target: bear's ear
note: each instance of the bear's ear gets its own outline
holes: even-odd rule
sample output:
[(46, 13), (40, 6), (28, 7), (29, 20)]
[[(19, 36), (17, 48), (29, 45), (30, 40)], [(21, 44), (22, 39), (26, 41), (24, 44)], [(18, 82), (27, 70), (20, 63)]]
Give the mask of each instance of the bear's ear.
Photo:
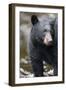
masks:
[(34, 26), (37, 22), (38, 24), (38, 19), (36, 15), (32, 15), (31, 17), (31, 21)]
[(55, 19), (54, 19), (50, 21), (51, 28), (54, 29)]
[(51, 28), (54, 29), (55, 29), (55, 27), (57, 23), (57, 18), (56, 18), (52, 20), (50, 24), (51, 24)]

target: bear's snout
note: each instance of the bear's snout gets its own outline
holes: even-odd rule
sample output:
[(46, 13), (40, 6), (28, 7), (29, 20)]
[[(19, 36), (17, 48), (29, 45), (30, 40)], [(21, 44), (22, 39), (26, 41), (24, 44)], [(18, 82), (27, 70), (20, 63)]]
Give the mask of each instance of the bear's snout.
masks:
[(43, 43), (48, 46), (48, 45), (52, 45), (53, 41), (52, 37), (50, 32), (47, 32), (43, 40)]

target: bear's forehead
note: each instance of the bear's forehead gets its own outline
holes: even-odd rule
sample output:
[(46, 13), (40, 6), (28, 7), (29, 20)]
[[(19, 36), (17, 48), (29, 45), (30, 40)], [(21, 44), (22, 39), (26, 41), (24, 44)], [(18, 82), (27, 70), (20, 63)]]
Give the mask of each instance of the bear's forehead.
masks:
[(50, 22), (48, 21), (44, 21), (40, 22), (40, 23), (39, 27), (43, 29), (50, 30), (51, 28)]

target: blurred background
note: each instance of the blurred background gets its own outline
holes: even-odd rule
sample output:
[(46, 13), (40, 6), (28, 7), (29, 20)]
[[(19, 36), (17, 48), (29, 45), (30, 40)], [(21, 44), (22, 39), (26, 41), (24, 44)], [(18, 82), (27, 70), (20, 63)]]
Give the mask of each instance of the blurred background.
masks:
[[(32, 69), (31, 61), (29, 55), (29, 47), (30, 33), (32, 27), (31, 20), (31, 16), (33, 15), (37, 15), (37, 16), (40, 21), (43, 20), (44, 17), (46, 16), (50, 16), (51, 19), (53, 19), (57, 17), (57, 14), (49, 13), (34, 13), (30, 12), (32, 13), (28, 12), (20, 12), (20, 17), (19, 15), (20, 21), (20, 78), (24, 78), (25, 76), (25, 78), (30, 77), (34, 77), (34, 75)], [(54, 71), (52, 67), (45, 62), (43, 62), (44, 66), (43, 65), (44, 69), (44, 76), (52, 76), (53, 75), (53, 71)]]

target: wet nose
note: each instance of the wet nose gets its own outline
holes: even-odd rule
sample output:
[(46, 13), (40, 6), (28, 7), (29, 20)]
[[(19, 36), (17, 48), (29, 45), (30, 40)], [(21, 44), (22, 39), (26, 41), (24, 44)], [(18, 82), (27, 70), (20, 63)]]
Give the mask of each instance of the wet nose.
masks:
[(53, 41), (49, 41), (49, 45), (52, 45), (53, 43)]
[(53, 41), (51, 36), (51, 39), (49, 36), (48, 41), (48, 42), (52, 42)]

